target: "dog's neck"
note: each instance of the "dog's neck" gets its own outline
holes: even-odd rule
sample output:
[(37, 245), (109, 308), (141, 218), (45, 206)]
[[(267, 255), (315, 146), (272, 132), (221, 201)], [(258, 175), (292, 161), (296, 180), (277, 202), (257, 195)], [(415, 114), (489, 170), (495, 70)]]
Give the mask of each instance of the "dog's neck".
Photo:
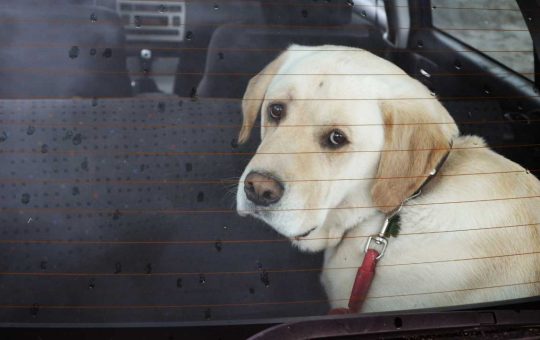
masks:
[(453, 143), (452, 139), (449, 144), (450, 148), (437, 164), (435, 168), (431, 170), (431, 171), (427, 177), (420, 185), (414, 193), (403, 201), (402, 201), (400, 205), (392, 211), (386, 215), (386, 220), (383, 226), (378, 235), (380, 237), (386, 238), (393, 237), (397, 237), (399, 233), (400, 227), (400, 212), (405, 205), (407, 203), (413, 200), (421, 195), (423, 191), (430, 182), (440, 173), (441, 169), (446, 162), (451, 151)]
[[(429, 189), (428, 184), (440, 173), (450, 154), (453, 142), (451, 141), (449, 150), (412, 195), (403, 201), (401, 205), (388, 214), (383, 213), (374, 207), (365, 209), (361, 215), (354, 211), (342, 211), (332, 218), (332, 223), (327, 226), (329, 233), (329, 238), (335, 240), (328, 243), (329, 248), (339, 247), (345, 237), (350, 237), (354, 238), (378, 233), (386, 218), (390, 219), (389, 228), (383, 232), (385, 237), (394, 236), (398, 236), (400, 226), (399, 221), (401, 209), (406, 207), (405, 203), (411, 203), (417, 198), (421, 196), (423, 192)], [(372, 203), (369, 197), (360, 197), (361, 203)], [(343, 207), (351, 204), (350, 203), (342, 202)], [(370, 204), (365, 204), (357, 206), (370, 206)], [(354, 197), (357, 199), (355, 203), (358, 205), (358, 197)]]

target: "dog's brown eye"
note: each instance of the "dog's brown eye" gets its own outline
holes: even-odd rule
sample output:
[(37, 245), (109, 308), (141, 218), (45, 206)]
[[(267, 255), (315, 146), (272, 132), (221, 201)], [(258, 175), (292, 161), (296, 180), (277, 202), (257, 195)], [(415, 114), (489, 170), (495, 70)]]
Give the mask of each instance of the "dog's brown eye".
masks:
[(285, 110), (285, 106), (282, 104), (277, 103), (275, 104), (271, 104), (268, 108), (269, 114), (272, 119), (276, 121), (282, 120), (281, 119), (284, 114)]
[(347, 138), (345, 137), (344, 133), (339, 130), (334, 130), (329, 134), (328, 139), (329, 145), (335, 147), (340, 146), (346, 143), (347, 142)]

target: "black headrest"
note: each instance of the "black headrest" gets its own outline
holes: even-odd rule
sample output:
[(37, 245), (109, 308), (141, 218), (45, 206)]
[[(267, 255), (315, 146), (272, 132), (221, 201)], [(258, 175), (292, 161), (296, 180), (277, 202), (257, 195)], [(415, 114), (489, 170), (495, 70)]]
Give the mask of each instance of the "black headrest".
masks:
[(46, 1), (41, 3), (24, 2), (9, 7), (5, 2), (0, 7), (0, 47), (0, 98), (63, 97), (127, 96), (131, 95), (130, 81), (127, 73), (123, 26), (119, 17), (114, 11), (101, 7), (77, 5), (47, 6)]
[(281, 1), (268, 1), (261, 1), (262, 11), (267, 24), (288, 25), (313, 25), (318, 26), (341, 25), (347, 24), (351, 21), (352, 11), (351, 0), (334, 0), (330, 1), (324, 0), (297, 0), (293, 2)]
[(233, 25), (224, 25), (216, 30), (209, 45), (206, 63), (205, 74), (198, 87), (197, 94), (202, 97), (215, 97), (242, 98), (249, 79), (259, 72), (280, 53), (293, 43), (303, 45), (314, 46), (330, 44), (365, 48), (380, 53), (385, 47), (383, 40), (377, 36), (372, 36), (367, 28), (351, 30), (339, 29), (318, 29), (311, 27), (289, 29), (276, 29), (272, 27), (259, 27), (244, 29), (241, 35), (237, 35), (238, 29)]

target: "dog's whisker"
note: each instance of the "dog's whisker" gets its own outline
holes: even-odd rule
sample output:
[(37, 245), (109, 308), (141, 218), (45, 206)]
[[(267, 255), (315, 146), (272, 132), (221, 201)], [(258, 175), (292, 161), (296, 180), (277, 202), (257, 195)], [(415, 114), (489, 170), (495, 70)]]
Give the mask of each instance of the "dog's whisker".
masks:
[(222, 186), (227, 189), (228, 189), (228, 190), (237, 188), (238, 187), (238, 183), (233, 183), (235, 184), (229, 184)]
[(231, 202), (232, 206), (229, 208), (235, 208), (236, 204), (236, 196), (238, 188), (238, 185), (236, 184), (231, 186), (230, 186), (224, 194), (222, 198), (222, 202), (227, 202), (227, 201)]
[(237, 187), (236, 187), (229, 189), (225, 194), (226, 197), (229, 196), (235, 197), (237, 193)]

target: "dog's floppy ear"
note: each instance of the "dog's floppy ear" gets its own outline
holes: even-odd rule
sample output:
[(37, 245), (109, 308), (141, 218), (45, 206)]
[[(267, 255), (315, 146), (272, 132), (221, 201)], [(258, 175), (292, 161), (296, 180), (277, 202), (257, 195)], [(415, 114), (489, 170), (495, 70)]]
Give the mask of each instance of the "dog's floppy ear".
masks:
[[(457, 127), (448, 113), (440, 103), (428, 106), (420, 100), (405, 101), (399, 100), (388, 100), (380, 102), (380, 108), (383, 116), (385, 140), (378, 167), (376, 178), (371, 192), (374, 205), (382, 212), (388, 213), (396, 208), (416, 191), (447, 154), (451, 146), (451, 137), (457, 133)], [(438, 122), (448, 122), (444, 124), (432, 124)]]
[(249, 82), (244, 95), (242, 103), (243, 119), (242, 127), (239, 134), (238, 141), (240, 143), (246, 142), (249, 138), (252, 129), (258, 114), (268, 86), (285, 61), (288, 53), (284, 52), (280, 55), (269, 64), (258, 74), (252, 78)]

